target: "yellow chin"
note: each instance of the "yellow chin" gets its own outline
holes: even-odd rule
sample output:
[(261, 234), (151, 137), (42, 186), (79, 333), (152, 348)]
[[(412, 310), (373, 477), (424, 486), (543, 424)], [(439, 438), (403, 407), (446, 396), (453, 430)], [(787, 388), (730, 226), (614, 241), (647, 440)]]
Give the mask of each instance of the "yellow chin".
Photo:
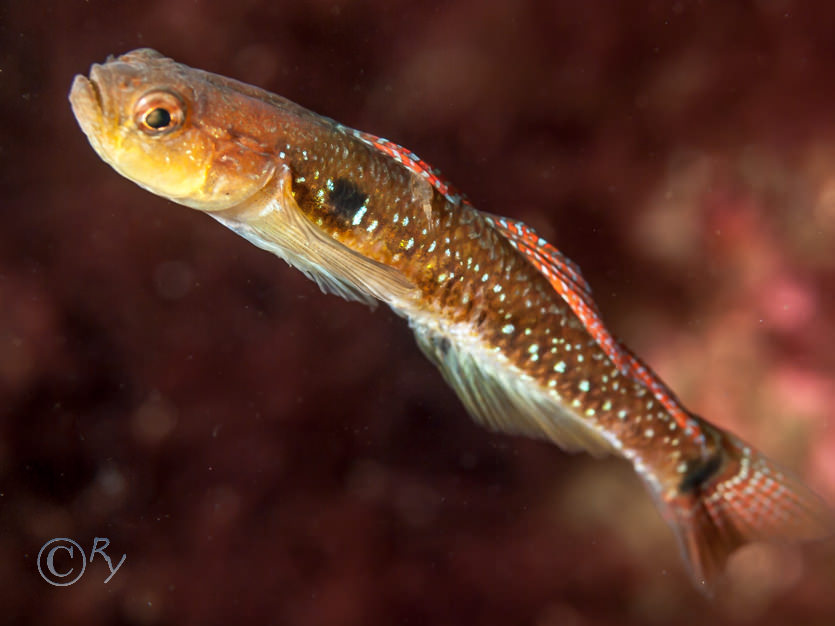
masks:
[(190, 159), (183, 159), (177, 155), (173, 158), (158, 154), (148, 153), (140, 147), (131, 149), (115, 149), (111, 158), (107, 159), (118, 172), (149, 191), (178, 203), (197, 208), (206, 201), (203, 192), (209, 169), (207, 165)]
[(158, 143), (149, 150), (147, 144), (141, 143), (130, 148), (125, 145), (115, 150), (108, 161), (121, 174), (151, 192), (183, 205), (206, 212), (220, 211), (238, 206), (263, 189), (272, 177), (273, 169), (268, 162), (260, 163), (256, 174), (244, 174), (235, 166), (225, 167), (204, 150), (199, 150), (193, 145), (190, 150), (182, 146), (178, 150), (167, 152)]

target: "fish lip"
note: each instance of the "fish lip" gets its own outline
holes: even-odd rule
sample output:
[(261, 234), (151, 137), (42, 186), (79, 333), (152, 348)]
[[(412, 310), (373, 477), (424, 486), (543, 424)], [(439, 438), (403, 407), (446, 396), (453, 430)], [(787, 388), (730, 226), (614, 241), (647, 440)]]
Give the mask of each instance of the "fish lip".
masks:
[(98, 108), (103, 114), (104, 108), (102, 93), (99, 83), (96, 79), (96, 75), (99, 70), (99, 65), (95, 65), (91, 68), (90, 77), (88, 80), (89, 84), (92, 89)]
[(75, 76), (70, 91), (69, 98), (73, 112), (83, 131), (90, 137), (103, 124), (105, 108), (103, 94), (98, 81), (99, 67), (94, 65), (91, 69), (89, 78), (81, 74)]

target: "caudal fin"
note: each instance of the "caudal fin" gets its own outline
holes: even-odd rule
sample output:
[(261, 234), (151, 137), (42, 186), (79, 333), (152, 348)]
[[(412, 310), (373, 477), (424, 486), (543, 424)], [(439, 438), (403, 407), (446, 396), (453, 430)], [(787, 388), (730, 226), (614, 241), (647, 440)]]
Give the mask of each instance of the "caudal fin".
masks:
[(716, 435), (720, 444), (715, 456), (685, 475), (675, 496), (668, 499), (658, 498), (675, 533), (694, 582), (703, 592), (710, 593), (731, 554), (745, 544), (756, 541), (789, 542), (822, 539), (833, 534), (834, 527), (832, 513), (820, 498), (800, 482), (782, 470), (760, 453), (731, 435), (720, 431), (703, 422), (704, 427)]

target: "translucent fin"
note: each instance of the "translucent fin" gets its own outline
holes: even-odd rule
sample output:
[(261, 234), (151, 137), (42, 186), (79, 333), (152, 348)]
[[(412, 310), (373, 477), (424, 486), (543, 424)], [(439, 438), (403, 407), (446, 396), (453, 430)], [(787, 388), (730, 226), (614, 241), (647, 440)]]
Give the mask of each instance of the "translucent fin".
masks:
[(549, 440), (567, 451), (587, 451), (598, 458), (615, 451), (614, 446), (591, 424), (582, 420), (563, 408), (557, 399), (537, 389), (526, 380), (523, 374), (502, 363), (464, 330), (454, 333), (444, 333), (427, 325), (422, 325), (413, 319), (411, 323), (418, 343), (424, 353), (441, 371), (446, 380), (456, 392), (472, 417), (478, 422), (494, 430)]
[(396, 305), (412, 299), (417, 293), (416, 287), (398, 271), (353, 251), (318, 228), (302, 213), (291, 192), (289, 171), (284, 170), (276, 181), (276, 193), (265, 202), (258, 212), (244, 211), (232, 218), (211, 214), (216, 219), (257, 246), (277, 255), (315, 281), (325, 293), (333, 293), (349, 300), (356, 300), (374, 306), (377, 299)]
[(731, 554), (741, 546), (754, 541), (787, 542), (822, 539), (832, 535), (835, 529), (831, 512), (823, 501), (799, 481), (780, 469), (767, 458), (731, 435), (699, 420), (705, 433), (721, 442), (714, 455), (700, 463), (692, 464), (684, 474), (676, 494), (668, 500), (655, 497), (675, 533), (681, 550), (695, 585), (709, 595), (720, 577)]

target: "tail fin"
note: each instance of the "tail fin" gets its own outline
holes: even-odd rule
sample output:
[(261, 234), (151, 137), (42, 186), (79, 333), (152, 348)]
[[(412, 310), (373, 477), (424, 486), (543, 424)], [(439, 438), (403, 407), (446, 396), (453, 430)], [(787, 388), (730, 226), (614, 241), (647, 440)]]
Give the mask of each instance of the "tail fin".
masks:
[(705, 433), (715, 435), (719, 444), (714, 456), (685, 472), (676, 494), (668, 498), (659, 498), (663, 510), (676, 535), (679, 545), (694, 581), (699, 589), (710, 594), (730, 555), (741, 546), (754, 541), (787, 542), (822, 539), (833, 534), (835, 526), (831, 512), (822, 500), (799, 481), (782, 470), (761, 454), (733, 436), (719, 430), (700, 420)]

